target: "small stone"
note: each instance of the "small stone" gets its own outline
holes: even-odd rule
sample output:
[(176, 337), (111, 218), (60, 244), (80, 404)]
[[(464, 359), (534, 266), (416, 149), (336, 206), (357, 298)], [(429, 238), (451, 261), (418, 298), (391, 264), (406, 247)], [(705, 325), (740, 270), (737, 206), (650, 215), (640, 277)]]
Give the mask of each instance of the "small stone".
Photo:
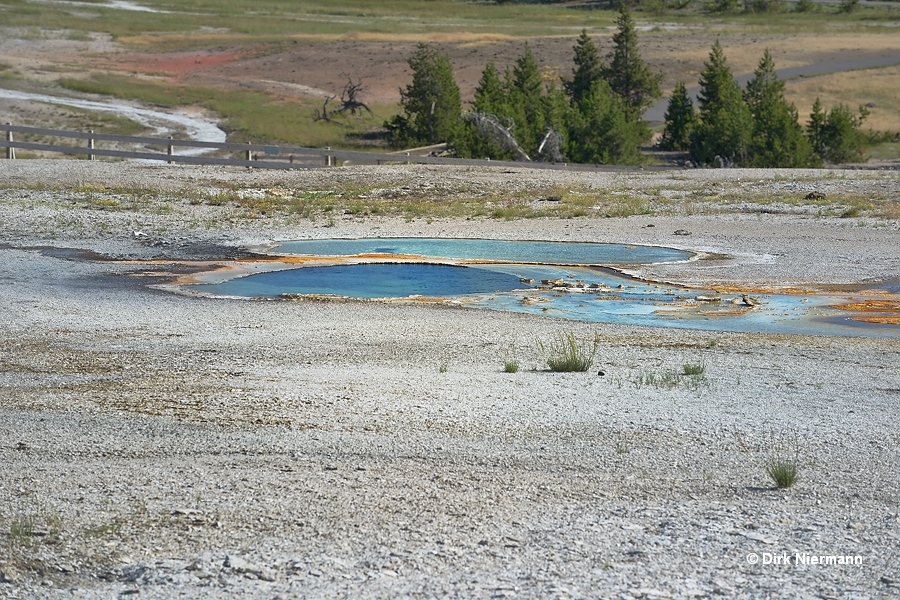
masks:
[(673, 235), (680, 236), (687, 236), (691, 235), (691, 232), (687, 230), (681, 229), (679, 229), (674, 231)]
[(11, 583), (16, 583), (21, 575), (10, 565), (4, 565), (0, 567), (0, 582)]
[(743, 534), (745, 538), (752, 540), (760, 542), (769, 545), (774, 544), (778, 541), (763, 535), (752, 532), (748, 532)]
[(232, 570), (233, 572), (247, 576), (252, 576), (258, 579), (266, 581), (275, 581), (276, 577), (275, 572), (271, 569), (253, 564), (240, 557), (234, 556), (226, 556), (223, 566)]

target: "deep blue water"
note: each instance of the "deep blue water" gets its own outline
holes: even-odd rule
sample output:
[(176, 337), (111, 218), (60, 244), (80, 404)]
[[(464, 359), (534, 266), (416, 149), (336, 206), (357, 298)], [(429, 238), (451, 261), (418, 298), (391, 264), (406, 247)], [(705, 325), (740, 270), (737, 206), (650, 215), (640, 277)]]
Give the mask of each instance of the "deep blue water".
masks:
[(435, 297), (461, 296), (511, 290), (524, 286), (516, 276), (486, 269), (447, 265), (414, 263), (410, 264), (383, 263), (300, 268), (264, 273), (235, 279), (213, 286), (214, 293), (224, 295), (247, 296), (276, 296), (287, 293), (345, 296), (360, 298), (400, 298), (416, 295)]

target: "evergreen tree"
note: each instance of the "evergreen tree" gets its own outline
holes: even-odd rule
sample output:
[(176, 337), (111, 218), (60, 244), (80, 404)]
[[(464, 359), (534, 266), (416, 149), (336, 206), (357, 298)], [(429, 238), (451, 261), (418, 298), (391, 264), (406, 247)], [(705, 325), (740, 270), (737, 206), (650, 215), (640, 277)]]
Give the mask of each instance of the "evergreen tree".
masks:
[(512, 71), (511, 78), (507, 73), (507, 79), (511, 110), (510, 115), (515, 123), (516, 137), (520, 144), (530, 156), (534, 156), (545, 130), (546, 125), (543, 112), (543, 92), (544, 88), (539, 66), (527, 42), (524, 53), (516, 62)]
[(509, 149), (503, 148), (495, 141), (478, 130), (478, 121), (482, 118), (493, 119), (506, 129), (511, 129), (514, 125), (510, 115), (509, 94), (495, 65), (491, 61), (484, 69), (478, 85), (475, 90), (471, 109), (473, 113), (479, 113), (479, 117), (468, 115), (454, 144), (454, 153), (462, 157), (485, 158), (508, 160), (515, 158)]
[(572, 79), (563, 81), (564, 89), (573, 103), (578, 104), (590, 90), (593, 83), (602, 80), (605, 70), (598, 50), (584, 28), (574, 47), (574, 59), (575, 67)]
[(744, 94), (744, 98), (752, 116), (753, 124), (752, 136), (749, 144), (747, 166), (760, 167), (777, 167), (790, 168), (814, 166), (819, 163), (799, 123), (796, 108), (787, 102), (784, 96), (785, 84), (777, 76), (773, 60), (767, 48)]
[(690, 137), (697, 119), (691, 98), (688, 96), (686, 88), (683, 82), (678, 82), (668, 104), (665, 116), (665, 127), (659, 143), (660, 148), (667, 150), (686, 150), (690, 148)]
[(631, 111), (624, 99), (613, 91), (608, 82), (602, 80), (593, 84), (589, 93), (585, 95), (572, 112), (570, 123), (566, 155), (574, 162), (594, 164), (637, 164), (641, 162), (640, 144), (646, 137), (649, 130), (643, 121), (630, 118)]
[(827, 113), (823, 108), (820, 99), (817, 97), (814, 103), (810, 117), (806, 127), (806, 135), (810, 142), (813, 152), (824, 160), (826, 154), (825, 125), (827, 121)]
[(631, 13), (626, 4), (622, 3), (619, 9), (619, 15), (617, 19), (618, 31), (613, 37), (614, 49), (609, 58), (609, 65), (606, 70), (605, 77), (609, 82), (612, 90), (624, 98), (628, 107), (638, 115), (648, 106), (662, 96), (659, 85), (662, 74), (653, 73), (640, 56), (635, 26)]
[(490, 61), (485, 68), (474, 93), (473, 110), (496, 115), (505, 114), (508, 110), (508, 94), (506, 90), (494, 63)]
[(866, 141), (866, 135), (859, 129), (869, 112), (862, 106), (855, 115), (848, 105), (839, 104), (826, 113), (823, 120), (821, 111), (817, 117), (822, 120), (817, 133), (814, 129), (813, 120), (816, 115), (817, 110), (822, 111), (818, 98), (809, 122), (807, 126), (807, 133), (816, 151), (823, 160), (834, 163), (852, 162), (861, 158)]
[(746, 159), (753, 126), (750, 110), (744, 101), (740, 85), (735, 81), (726, 61), (721, 45), (717, 39), (713, 47), (700, 78), (699, 113), (699, 123), (694, 129), (691, 139), (691, 153), (694, 161), (703, 164), (711, 164), (715, 162), (740, 164)]
[(567, 132), (568, 124), (571, 118), (571, 110), (567, 95), (563, 89), (554, 85), (549, 85), (543, 99), (543, 107), (545, 127), (538, 150), (538, 157), (543, 160), (561, 162), (567, 160), (564, 152), (567, 142)]
[(416, 53), (409, 59), (408, 63), (413, 72), (413, 79), (406, 89), (401, 91), (401, 104), (405, 112), (385, 123), (392, 145), (398, 147), (433, 144), (453, 140), (458, 131), (460, 121), (461, 105), (460, 90), (454, 79), (451, 64), (447, 56), (425, 44), (419, 44)]

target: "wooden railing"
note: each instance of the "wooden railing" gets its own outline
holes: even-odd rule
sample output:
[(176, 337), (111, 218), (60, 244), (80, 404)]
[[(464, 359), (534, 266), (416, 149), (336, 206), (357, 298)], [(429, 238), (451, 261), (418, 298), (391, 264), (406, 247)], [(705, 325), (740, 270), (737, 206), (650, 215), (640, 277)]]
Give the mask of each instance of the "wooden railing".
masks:
[[(0, 124), (0, 131), (6, 131), (6, 136), (0, 136), (0, 148), (6, 148), (6, 159), (14, 159), (16, 149), (84, 155), (93, 160), (99, 156), (127, 159), (149, 160), (200, 165), (221, 165), (273, 169), (303, 169), (354, 164), (436, 164), (483, 166), (487, 165), (553, 169), (588, 170), (622, 170), (622, 167), (458, 159), (435, 156), (414, 150), (390, 153), (356, 152), (297, 146), (208, 142), (139, 136), (128, 136), (90, 132), (81, 132), (12, 125), (12, 123)], [(16, 140), (14, 134), (83, 140), (82, 145), (51, 144)], [(201, 148), (221, 154), (233, 154), (243, 158), (236, 158), (177, 154), (177, 148)], [(108, 149), (96, 147), (99, 141), (145, 146), (144, 150), (134, 151)], [(153, 151), (154, 146), (161, 150)]]

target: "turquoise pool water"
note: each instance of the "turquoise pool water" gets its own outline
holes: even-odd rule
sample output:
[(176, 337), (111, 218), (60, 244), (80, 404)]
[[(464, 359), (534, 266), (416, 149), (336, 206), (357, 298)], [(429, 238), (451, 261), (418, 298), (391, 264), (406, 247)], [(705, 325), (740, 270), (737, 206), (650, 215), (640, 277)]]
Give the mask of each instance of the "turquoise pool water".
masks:
[(239, 277), (217, 284), (197, 285), (198, 289), (216, 296), (277, 297), (283, 294), (327, 295), (366, 299), (403, 299), (413, 296), (440, 298), (477, 308), (546, 315), (584, 321), (728, 331), (847, 335), (900, 336), (900, 326), (863, 323), (849, 318), (851, 314), (830, 307), (848, 301), (847, 296), (769, 294), (751, 298), (640, 280), (619, 273), (614, 267), (690, 259), (690, 252), (668, 248), (583, 243), (515, 242), (480, 240), (403, 239), (324, 240), (282, 243), (273, 250), (278, 254), (333, 258), (337, 264), (284, 269)]
[(600, 265), (615, 266), (687, 260), (692, 256), (691, 252), (671, 248), (648, 246), (596, 243), (492, 240), (475, 239), (387, 238), (345, 239), (295, 241), (282, 243), (271, 251), (278, 254), (324, 256), (350, 256), (364, 254), (409, 255), (467, 260), (489, 260), (499, 262), (552, 264), (559, 265)]

